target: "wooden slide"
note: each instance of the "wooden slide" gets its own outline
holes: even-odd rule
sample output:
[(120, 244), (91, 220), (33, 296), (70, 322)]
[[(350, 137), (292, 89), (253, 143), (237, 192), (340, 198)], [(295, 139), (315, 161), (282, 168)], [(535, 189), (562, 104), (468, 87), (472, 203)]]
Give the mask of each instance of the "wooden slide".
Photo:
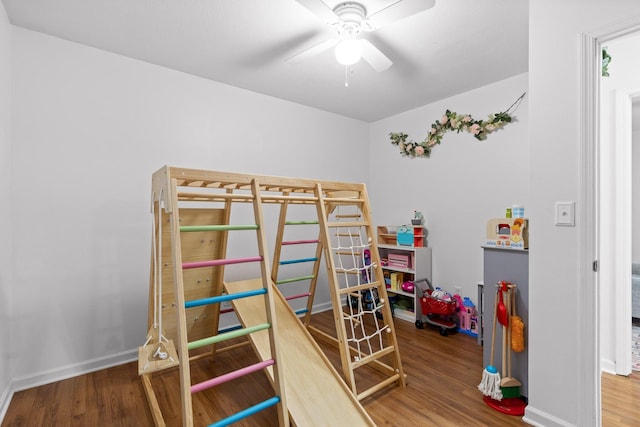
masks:
[[(285, 392), (291, 421), (298, 426), (335, 426), (339, 425), (350, 426), (376, 426), (360, 403), (350, 391), (333, 366), (274, 285), (274, 303), (276, 311), (277, 333), (281, 357), (280, 368), (284, 370)], [(263, 297), (250, 297), (235, 300), (231, 303), (244, 327), (267, 322)], [(249, 335), (252, 344), (261, 360), (270, 359), (268, 332), (262, 331)], [(232, 293), (261, 288), (261, 278), (234, 282), (225, 282), (224, 286), (228, 293)], [(273, 371), (269, 370), (271, 376)]]

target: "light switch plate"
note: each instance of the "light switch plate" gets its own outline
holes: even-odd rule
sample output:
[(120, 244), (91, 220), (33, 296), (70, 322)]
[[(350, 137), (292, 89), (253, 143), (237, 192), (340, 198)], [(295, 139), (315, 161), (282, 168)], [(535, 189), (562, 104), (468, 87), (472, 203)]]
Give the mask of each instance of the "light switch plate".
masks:
[(555, 202), (555, 226), (575, 226), (575, 202), (571, 201), (566, 202)]

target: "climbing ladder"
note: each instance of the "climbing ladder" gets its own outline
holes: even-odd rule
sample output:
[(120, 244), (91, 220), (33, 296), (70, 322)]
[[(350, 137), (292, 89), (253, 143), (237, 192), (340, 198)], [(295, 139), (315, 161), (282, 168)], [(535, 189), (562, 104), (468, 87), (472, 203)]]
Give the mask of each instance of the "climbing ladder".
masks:
[[(149, 296), (148, 340), (139, 350), (139, 370), (156, 425), (164, 425), (161, 408), (152, 386), (152, 374), (178, 365), (183, 424), (190, 427), (194, 423), (192, 394), (254, 372), (265, 371), (273, 386), (274, 396), (212, 425), (226, 425), (276, 405), (280, 425), (288, 425), (290, 417), (298, 425), (308, 424), (307, 416), (321, 412), (332, 420), (326, 425), (336, 425), (353, 416), (355, 426), (373, 424), (358, 401), (394, 383), (405, 387), (405, 379), (372, 224), (368, 198), (364, 184), (289, 178), (164, 167), (153, 174), (152, 191), (154, 217), (160, 218), (154, 226), (154, 249)], [(190, 366), (195, 360), (214, 357), (219, 351), (232, 351), (250, 342), (261, 362), (193, 385)], [(321, 259), (325, 266), (335, 323), (335, 337), (309, 325), (314, 296), (319, 286)], [(381, 381), (364, 390), (356, 385), (356, 371), (366, 366), (384, 374)], [(341, 357), (342, 377), (332, 366), (311, 336), (318, 340), (338, 346)], [(280, 207), (277, 227), (266, 227), (262, 208), (268, 205)], [(269, 265), (265, 234), (268, 228), (277, 234), (273, 265)], [(311, 387), (304, 382), (305, 360), (316, 359), (312, 394), (307, 393)], [(220, 330), (221, 317), (237, 315), (240, 326)], [(293, 206), (308, 206), (305, 217), (288, 218)], [(304, 292), (287, 291), (289, 301), (284, 301), (280, 289), (290, 285), (304, 286)], [(258, 248), (251, 256), (228, 257), (249, 247), (250, 242)], [(295, 238), (285, 240), (285, 229), (300, 230)], [(304, 307), (295, 310), (304, 323), (298, 321), (286, 302)], [(303, 274), (285, 274), (284, 269), (296, 266)], [(253, 270), (257, 279), (240, 278)], [(286, 319), (286, 329), (279, 328), (278, 318)], [(291, 257), (282, 248), (295, 248)], [(242, 268), (241, 275), (233, 269), (236, 264)], [(310, 252), (299, 256), (303, 246)], [(333, 391), (325, 396), (330, 383)]]
[[(326, 343), (339, 346), (344, 378), (355, 396), (361, 400), (393, 382), (405, 386), (405, 380), (386, 291), (371, 222), (370, 211), (365, 186), (360, 184), (352, 184), (338, 188), (328, 183), (318, 183), (313, 186), (315, 211), (313, 217), (307, 212), (303, 218), (289, 219), (290, 200), (284, 199), (281, 204), (272, 271), (272, 276), (280, 291), (285, 292), (283, 287), (307, 282), (309, 287), (300, 293), (292, 291), (287, 298), (290, 303), (300, 298), (307, 298), (306, 307), (295, 311), (315, 338)], [(331, 294), (337, 337), (332, 336), (311, 325), (311, 312), (317, 287), (317, 282), (323, 251), (327, 267), (327, 277)], [(360, 390), (356, 383), (355, 369), (367, 365), (383, 373), (381, 382), (365, 390)], [(290, 228), (310, 230), (308, 235), (301, 239), (284, 240)], [(308, 271), (304, 274), (291, 276), (282, 274), (286, 267), (308, 265)], [(295, 247), (294, 255), (299, 255), (305, 249), (305, 256), (285, 257), (285, 249)], [(292, 197), (289, 188), (283, 197)]]
[[(272, 269), (272, 279), (282, 293), (288, 295), (284, 298), (292, 305), (297, 300), (307, 299), (303, 308), (293, 310), (298, 315), (303, 315), (301, 319), (306, 326), (310, 325), (310, 320), (321, 262), (322, 248), (319, 235), (319, 221), (315, 219), (291, 220), (287, 219), (290, 205), (296, 200), (284, 199), (281, 205), (280, 209)], [(302, 205), (306, 211), (316, 216), (317, 212), (313, 209), (314, 205)], [(285, 240), (285, 236), (305, 234), (305, 238)], [(295, 273), (306, 267), (309, 269), (301, 275)], [(284, 288), (294, 288), (299, 291), (286, 292)], [(282, 196), (290, 196), (288, 189)], [(288, 233), (290, 229), (295, 229), (295, 233)], [(294, 207), (299, 208), (300, 204)]]
[[(155, 209), (164, 211), (153, 213), (163, 218), (160, 224), (167, 222), (167, 233), (162, 233), (161, 225), (154, 230), (154, 242), (163, 242), (162, 235), (170, 243), (153, 252), (169, 253), (170, 257), (161, 257), (162, 265), (158, 273), (152, 268), (152, 277), (159, 273), (162, 283), (174, 285), (172, 290), (163, 287), (159, 292), (169, 296), (161, 308), (163, 318), (172, 313), (176, 323), (166, 322), (167, 349), (176, 341), (177, 356), (169, 356), (172, 363), (163, 363), (161, 352), (154, 351), (165, 332), (160, 328), (154, 328), (156, 321), (149, 320), (151, 332), (158, 330), (157, 337), (152, 333), (139, 353), (147, 359), (139, 361), (139, 370), (156, 425), (164, 425), (164, 419), (151, 383), (151, 374), (177, 364), (179, 368), (183, 426), (194, 426), (192, 395), (255, 372), (268, 369), (272, 377), (274, 396), (216, 422), (213, 426), (225, 426), (276, 405), (280, 426), (289, 426), (289, 420), (281, 370), (278, 363), (280, 359), (273, 291), (264, 231), (260, 186), (255, 179), (244, 179), (242, 183), (226, 178), (221, 174), (164, 167), (153, 175), (152, 191)], [(262, 332), (267, 330), (271, 358), (194, 384), (191, 379), (191, 361), (213, 355), (217, 344), (236, 338)], [(263, 298), (267, 322), (218, 330), (221, 303), (257, 296)], [(224, 268), (236, 264), (259, 264), (260, 279), (255, 288), (233, 293), (223, 292)], [(247, 257), (227, 258), (226, 251), (230, 233), (237, 231), (254, 231), (257, 241), (257, 253)], [(252, 205), (254, 222), (250, 224), (230, 224), (231, 205), (238, 202)], [(150, 312), (158, 306), (157, 287), (152, 291), (154, 298), (150, 300)], [(197, 209), (202, 204), (220, 204), (221, 209)], [(158, 283), (157, 277), (153, 277), (151, 282)]]
[[(319, 201), (317, 205), (322, 244), (333, 303), (337, 337), (345, 380), (359, 401), (392, 384), (406, 386), (396, 335), (379, 256), (366, 188), (363, 183), (342, 191), (327, 191), (317, 182), (315, 191)], [(376, 384), (362, 390), (357, 386), (355, 370), (367, 366), (383, 374), (382, 379)], [(328, 337), (315, 328), (311, 332), (317, 337)], [(335, 310), (343, 305), (343, 299), (346, 300), (345, 309)]]

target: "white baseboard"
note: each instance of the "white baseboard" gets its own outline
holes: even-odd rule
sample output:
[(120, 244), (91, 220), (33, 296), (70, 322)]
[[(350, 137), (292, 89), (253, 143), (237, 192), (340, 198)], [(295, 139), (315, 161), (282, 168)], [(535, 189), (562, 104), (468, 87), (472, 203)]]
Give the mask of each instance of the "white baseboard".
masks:
[(11, 380), (7, 388), (0, 396), (0, 423), (4, 420), (13, 396), (15, 392), (66, 379), (130, 362), (135, 361), (138, 355), (137, 349), (127, 351), (74, 364), (14, 379)]
[(0, 396), (0, 423), (3, 422), (5, 416), (14, 393), (12, 388), (12, 384), (10, 382)]
[[(312, 311), (314, 314), (334, 309), (330, 301), (318, 305), (314, 305)], [(345, 304), (346, 299), (343, 299), (342, 303)]]
[(576, 427), (576, 426), (543, 411), (538, 410), (530, 405), (528, 405), (525, 410), (525, 414), (522, 420), (526, 423), (538, 427)]
[[(3, 421), (14, 393), (23, 390), (59, 381), (131, 362), (137, 360), (138, 354), (138, 349), (136, 348), (115, 354), (97, 358), (74, 364), (37, 373), (30, 375), (12, 379), (6, 390), (4, 390), (0, 396), (0, 422)], [(314, 306), (313, 311), (315, 313), (331, 310), (332, 306), (331, 302), (327, 302)]]
[(74, 364), (13, 379), (11, 392), (15, 392), (66, 379), (115, 366), (131, 362), (137, 360), (137, 348), (115, 354), (97, 358)]
[(614, 361), (607, 359), (602, 358), (604, 359), (601, 359), (600, 364), (601, 371), (615, 375), (616, 375), (616, 365)]
[[(137, 348), (115, 354), (97, 358), (90, 360), (22, 377), (12, 379), (10, 390), (11, 393), (66, 379), (130, 362), (137, 360), (138, 355)], [(317, 313), (332, 309), (332, 302), (327, 302), (314, 306), (313, 312)]]

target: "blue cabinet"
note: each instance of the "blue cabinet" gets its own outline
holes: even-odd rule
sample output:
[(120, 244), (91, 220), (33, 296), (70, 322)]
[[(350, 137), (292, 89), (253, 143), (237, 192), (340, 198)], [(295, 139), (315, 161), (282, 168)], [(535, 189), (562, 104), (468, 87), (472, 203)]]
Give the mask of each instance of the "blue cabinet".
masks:
[[(482, 292), (483, 310), (482, 314), (484, 323), (482, 330), (483, 354), (483, 368), (490, 364), (492, 333), (497, 289), (495, 285), (502, 280), (516, 284), (516, 311), (518, 316), (522, 318), (524, 325), (525, 349), (521, 353), (511, 352), (511, 376), (519, 380), (522, 384), (520, 392), (525, 398), (528, 394), (528, 284), (529, 271), (528, 264), (528, 250), (501, 249), (484, 247), (484, 267)], [(496, 334), (493, 365), (497, 368), (502, 376), (502, 348), (503, 326), (498, 323), (496, 329)]]

